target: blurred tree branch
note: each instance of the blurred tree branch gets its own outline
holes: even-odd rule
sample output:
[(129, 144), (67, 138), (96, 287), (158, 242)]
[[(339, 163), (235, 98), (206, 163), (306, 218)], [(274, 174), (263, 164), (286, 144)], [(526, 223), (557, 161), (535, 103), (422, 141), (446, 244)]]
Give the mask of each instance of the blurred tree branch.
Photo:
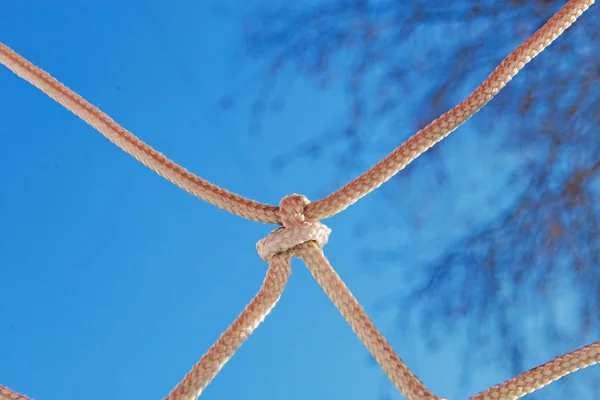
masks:
[[(393, 303), (400, 321), (409, 320), (419, 304), (421, 330), (432, 343), (460, 321), (466, 321), (471, 343), (488, 348), (493, 338), (501, 337), (495, 351), (477, 353), (483, 362), (486, 358), (503, 359), (512, 372), (522, 372), (526, 355), (524, 318), (543, 316), (544, 343), (579, 343), (600, 332), (600, 128), (600, 22), (597, 10), (584, 16), (469, 123), (474, 136), (500, 138), (503, 151), (514, 156), (514, 169), (506, 183), (498, 183), (497, 192), (515, 191), (510, 207), (498, 211), (492, 218), (476, 224), (456, 241), (449, 251), (421, 265), (419, 274), (410, 273), (414, 284), (412, 290), (397, 294)], [(268, 60), (264, 78), (267, 90), (260, 90), (253, 104), (256, 115), (263, 116), (275, 92), (272, 82), (287, 69), (323, 88), (342, 83), (350, 101), (347, 121), (336, 134), (317, 138), (299, 147), (296, 156), (325, 157), (334, 145), (342, 147), (336, 159), (342, 169), (357, 165), (352, 161), (376, 147), (392, 148), (401, 143), (396, 135), (373, 141), (368, 129), (374, 122), (404, 118), (415, 132), (453, 106), (488, 75), (501, 59), (542, 25), (565, 2), (556, 0), (512, 1), (475, 0), (450, 2), (439, 0), (334, 0), (307, 4), (289, 3), (261, 8), (244, 24), (246, 49), (252, 57)], [(461, 177), (447, 177), (444, 160), (451, 152), (442, 145), (429, 152), (391, 182), (397, 188), (415, 175), (432, 177), (435, 187), (454, 185)], [(555, 313), (567, 290), (576, 305), (577, 328), (571, 333), (562, 329)], [(418, 206), (392, 194), (393, 208), (439, 207), (449, 214), (453, 205), (434, 198), (420, 199)], [(402, 256), (391, 247), (364, 252), (371, 261), (396, 262)], [(388, 197), (395, 187), (379, 191)], [(228, 97), (223, 104), (231, 105), (236, 99)], [(473, 354), (464, 355), (472, 362)]]

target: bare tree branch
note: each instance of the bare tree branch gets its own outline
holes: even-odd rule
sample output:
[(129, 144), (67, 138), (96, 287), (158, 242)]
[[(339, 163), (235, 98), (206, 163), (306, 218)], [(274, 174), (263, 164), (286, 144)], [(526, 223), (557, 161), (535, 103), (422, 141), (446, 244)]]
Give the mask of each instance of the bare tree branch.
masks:
[[(406, 274), (414, 284), (410, 291), (397, 294), (392, 304), (400, 321), (416, 320), (429, 343), (436, 344), (439, 334), (466, 322), (470, 341), (486, 351), (465, 354), (465, 361), (502, 361), (513, 373), (522, 371), (529, 352), (526, 343), (531, 331), (524, 322), (541, 320), (536, 340), (546, 347), (579, 343), (600, 332), (600, 97), (600, 24), (598, 12), (586, 15), (540, 58), (535, 60), (469, 124), (472, 141), (498, 137), (504, 153), (514, 159), (510, 179), (495, 186), (495, 197), (515, 192), (510, 206), (499, 210), (485, 222), (480, 221), (454, 243), (447, 252)], [(358, 168), (352, 161), (375, 149), (395, 147), (401, 139), (396, 133), (376, 140), (369, 135), (374, 123), (405, 119), (413, 125), (406, 135), (418, 130), (458, 102), (488, 74), (503, 57), (539, 27), (564, 3), (557, 0), (465, 1), (333, 0), (308, 6), (291, 3), (259, 9), (244, 25), (248, 55), (268, 61), (264, 78), (267, 83), (287, 71), (311, 81), (318, 87), (343, 86), (349, 100), (346, 122), (342, 122), (339, 131), (305, 143), (293, 153), (299, 157), (328, 157), (332, 148), (340, 148), (336, 160), (342, 168)], [(435, 191), (458, 184), (461, 178), (447, 175), (447, 158), (454, 158), (451, 146), (437, 146), (378, 193), (395, 209), (443, 209), (450, 214), (453, 205), (420, 193), (418, 203), (406, 195), (396, 195), (415, 175), (432, 184)], [(369, 258), (388, 265), (397, 262), (401, 256), (393, 243), (388, 248), (364, 249)], [(566, 295), (574, 305), (573, 323), (568, 329), (556, 318), (557, 310), (565, 307)], [(277, 87), (257, 93), (257, 101), (264, 105), (277, 98)], [(258, 107), (255, 114), (263, 118), (268, 107)]]

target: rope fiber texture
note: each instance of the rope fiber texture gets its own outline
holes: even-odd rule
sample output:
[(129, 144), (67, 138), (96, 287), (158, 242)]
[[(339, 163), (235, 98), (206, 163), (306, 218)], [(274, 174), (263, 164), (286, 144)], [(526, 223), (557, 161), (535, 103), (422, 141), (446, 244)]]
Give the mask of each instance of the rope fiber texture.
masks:
[(13, 391), (9, 388), (5, 387), (0, 384), (0, 400), (34, 400), (25, 396)]
[[(260, 290), (234, 322), (164, 400), (195, 400), (237, 350), (271, 311), (281, 296), (291, 273), (291, 257), (296, 256), (303, 260), (316, 280), (400, 392), (409, 400), (424, 399), (442, 399), (431, 392), (410, 370), (378, 330), (328, 261), (322, 250), (329, 237), (330, 229), (318, 221), (335, 215), (380, 186), (424, 152), (455, 130), (484, 106), (530, 61), (545, 49), (593, 4), (595, 0), (570, 0), (542, 27), (507, 57), (479, 87), (462, 102), (418, 132), (372, 168), (331, 195), (312, 203), (303, 196), (295, 194), (284, 197), (278, 207), (259, 203), (223, 189), (189, 172), (149, 146), (120, 126), (104, 113), (5, 45), (0, 42), (0, 62), (19, 76), (38, 88), (100, 132), (112, 142), (160, 175), (192, 194), (216, 206), (242, 217), (258, 222), (283, 225), (257, 244), (257, 252), (269, 265), (266, 277)], [(598, 363), (600, 359), (600, 341), (560, 357), (470, 397), (477, 400), (517, 399), (577, 370)], [(0, 400), (30, 400), (29, 398), (0, 385)]]

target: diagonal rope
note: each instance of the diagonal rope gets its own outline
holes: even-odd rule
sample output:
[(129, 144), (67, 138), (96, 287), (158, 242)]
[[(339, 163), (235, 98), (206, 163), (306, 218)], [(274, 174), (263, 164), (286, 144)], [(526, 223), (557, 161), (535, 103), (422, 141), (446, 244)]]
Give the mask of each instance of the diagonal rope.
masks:
[(0, 400), (34, 400), (25, 396), (13, 391), (9, 388), (5, 387), (0, 384)]
[(246, 307), (241, 314), (202, 358), (164, 400), (195, 400), (242, 344), (247, 339), (270, 312), (279, 299), (291, 274), (291, 251), (280, 252), (273, 257), (263, 284), (259, 292)]
[(306, 217), (318, 220), (330, 217), (345, 209), (387, 181), (411, 162), (451, 133), (470, 118), (498, 94), (515, 75), (530, 61), (540, 53), (570, 26), (589, 6), (593, 4), (595, 0), (571, 0), (534, 34), (508, 56), (479, 87), (463, 101), (410, 138), (373, 167), (337, 191), (322, 199), (310, 204), (306, 211)]
[[(418, 379), (408, 368), (381, 333), (377, 329), (364, 310), (329, 263), (323, 253), (322, 248), (326, 241), (321, 239), (319, 232), (314, 228), (314, 224), (320, 224), (328, 234), (330, 229), (319, 223), (306, 220), (304, 213), (306, 208), (310, 203), (305, 196), (293, 194), (285, 197), (280, 203), (280, 212), (282, 216), (284, 227), (274, 231), (266, 238), (260, 241), (257, 246), (262, 258), (264, 254), (291, 249), (294, 255), (302, 259), (305, 263), (313, 276), (370, 352), (399, 391), (410, 400), (423, 399), (438, 399)], [(312, 236), (303, 232), (311, 233), (316, 240), (307, 240)]]
[[(188, 400), (196, 398), (271, 310), (279, 298), (291, 273), (290, 262), (292, 253), (302, 258), (315, 278), (401, 393), (410, 400), (421, 399), (439, 399), (418, 380), (375, 327), (359, 304), (326, 259), (321, 248), (326, 243), (330, 230), (315, 220), (329, 217), (343, 210), (384, 183), (418, 156), (452, 132), (486, 104), (533, 58), (541, 52), (578, 18), (595, 1), (591, 0), (571, 0), (533, 35), (506, 58), (500, 65), (467, 99), (420, 131), (371, 169), (336, 192), (314, 203), (309, 203), (304, 196), (293, 195), (285, 197), (278, 208), (253, 201), (232, 193), (206, 181), (174, 163), (134, 136), (92, 105), (6, 46), (0, 43), (0, 62), (87, 122), (114, 143), (160, 175), (208, 202), (242, 217), (260, 222), (284, 225), (256, 244), (259, 255), (271, 264), (262, 288), (238, 318), (166, 399), (173, 400)], [(598, 362), (598, 348), (600, 344), (595, 343), (536, 368), (479, 394), (473, 399), (514, 399), (538, 389), (567, 374)], [(27, 398), (0, 385), (0, 400), (28, 400)]]
[(352, 328), (354, 332), (367, 348), (388, 377), (396, 387), (408, 400), (427, 399), (439, 399), (413, 374), (400, 357), (393, 349), (387, 340), (377, 329), (362, 307), (330, 264), (320, 248), (310, 241), (296, 247), (295, 252), (305, 263), (313, 276)]
[(243, 197), (221, 188), (193, 174), (175, 163), (142, 141), (118, 124), (104, 113), (41, 69), (37, 67), (4, 44), (0, 43), (0, 62), (16, 74), (42, 91), (86, 122), (117, 146), (160, 175), (188, 192), (216, 206), (242, 217), (259, 222), (274, 224), (280, 223), (277, 207), (263, 204)]
[(541, 388), (564, 376), (576, 371), (598, 363), (600, 360), (600, 341), (594, 343), (557, 358), (533, 369), (521, 374), (516, 377), (490, 388), (470, 398), (472, 400), (484, 400), (501, 399), (512, 400), (520, 398)]
[[(327, 218), (340, 212), (383, 184), (412, 161), (448, 135), (465, 122), (486, 104), (530, 61), (540, 53), (568, 28), (596, 0), (571, 0), (534, 34), (510, 54), (480, 86), (462, 102), (418, 132), (369, 170), (337, 191), (322, 199), (310, 204), (306, 212), (307, 217), (316, 220)], [(6, 45), (0, 43), (0, 62), (15, 73), (41, 90), (92, 126), (119, 147), (162, 176), (192, 194), (216, 206), (242, 217), (259, 222), (274, 224), (282, 224), (276, 207), (251, 200), (223, 189), (191, 173), (164, 156), (123, 128), (101, 111), (51, 76), (22, 57)]]

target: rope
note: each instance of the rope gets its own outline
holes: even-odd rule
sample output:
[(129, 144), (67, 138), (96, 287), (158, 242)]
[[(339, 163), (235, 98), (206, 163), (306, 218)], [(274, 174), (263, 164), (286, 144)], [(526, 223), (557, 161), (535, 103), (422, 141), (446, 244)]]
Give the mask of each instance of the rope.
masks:
[[(392, 382), (405, 397), (410, 400), (423, 399), (438, 399), (412, 373), (384, 337), (376, 328), (364, 310), (329, 263), (323, 253), (322, 248), (325, 243), (330, 230), (322, 224), (307, 221), (303, 211), (310, 203), (305, 196), (295, 194), (283, 197), (280, 207), (284, 227), (274, 231), (257, 245), (260, 254), (271, 254), (276, 251), (285, 251), (292, 250), (294, 256), (301, 258), (305, 263), (313, 276), (385, 372)], [(313, 239), (307, 240), (310, 235)]]
[(10, 389), (1, 385), (0, 386), (0, 400), (34, 400), (25, 396), (13, 391)]
[[(508, 56), (480, 86), (462, 102), (417, 133), (368, 171), (334, 193), (311, 204), (305, 197), (296, 194), (284, 197), (278, 207), (259, 203), (223, 189), (189, 172), (150, 147), (78, 95), (0, 42), (0, 62), (15, 73), (41, 90), (92, 126), (119, 147), (162, 176), (192, 194), (218, 207), (245, 218), (259, 222), (284, 225), (257, 243), (257, 252), (269, 265), (266, 277), (260, 290), (235, 321), (175, 388), (164, 400), (195, 400), (242, 344), (265, 318), (279, 299), (291, 274), (291, 256), (297, 256), (303, 260), (316, 280), (397, 388), (408, 400), (427, 399), (443, 399), (434, 395), (410, 370), (375, 326), (325, 257), (322, 248), (327, 242), (331, 230), (317, 220), (330, 217), (345, 209), (384, 183), (424, 152), (447, 136), (489, 102), (522, 68), (555, 40), (592, 4), (595, 0), (571, 0), (541, 28)], [(472, 399), (516, 399), (534, 391), (565, 375), (600, 361), (600, 341), (556, 359), (475, 395)], [(0, 385), (0, 400), (29, 400), (28, 398)]]
[(265, 280), (260, 290), (235, 321), (221, 336), (218, 340), (164, 400), (194, 400), (198, 398), (204, 389), (212, 380), (226, 363), (271, 311), (280, 297), (291, 274), (291, 252), (280, 252), (272, 258)]
[(221, 188), (197, 176), (178, 165), (139, 139), (127, 130), (123, 128), (101, 111), (47, 73), (19, 55), (6, 45), (0, 43), (0, 62), (16, 74), (42, 91), (93, 127), (113, 143), (149, 168), (186, 191), (216, 206), (239, 216), (262, 223), (279, 224), (280, 220), (278, 209), (243, 197)]
[(429, 399), (440, 399), (431, 392), (410, 370), (381, 333), (377, 329), (366, 313), (328, 261), (321, 250), (312, 243), (306, 243), (301, 245), (296, 249), (296, 253), (305, 263), (313, 276), (352, 328), (354, 332), (363, 343), (394, 385), (408, 400)]
[(540, 53), (568, 28), (595, 0), (571, 0), (556, 14), (534, 34), (502, 61), (489, 77), (472, 92), (465, 100), (418, 132), (373, 167), (337, 191), (324, 198), (309, 205), (306, 211), (307, 217), (314, 219), (322, 219), (330, 217), (345, 209), (390, 179), (411, 162), (451, 133), (476, 113), (501, 91), (506, 85), (523, 67)]
[(470, 398), (472, 400), (485, 400), (502, 399), (510, 400), (517, 399), (535, 391), (568, 374), (595, 364), (600, 363), (600, 341), (594, 343), (562, 356), (530, 370), (498, 385), (492, 387)]

